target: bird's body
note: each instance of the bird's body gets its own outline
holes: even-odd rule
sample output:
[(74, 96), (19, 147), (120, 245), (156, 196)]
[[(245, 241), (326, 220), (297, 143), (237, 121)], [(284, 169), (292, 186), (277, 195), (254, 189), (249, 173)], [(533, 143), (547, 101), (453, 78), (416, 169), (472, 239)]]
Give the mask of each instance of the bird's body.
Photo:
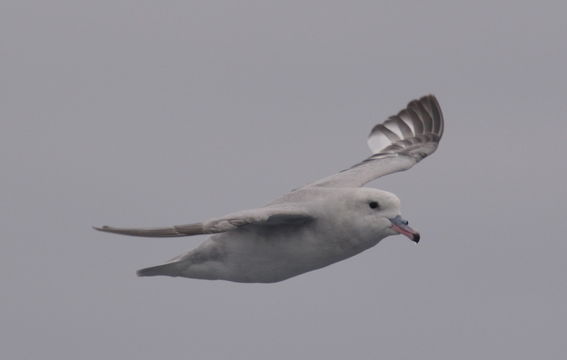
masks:
[[(355, 255), (375, 245), (386, 236), (396, 233), (392, 231), (380, 232), (377, 227), (370, 231), (366, 223), (378, 225), (374, 218), (374, 211), (367, 206), (368, 200), (377, 197), (383, 197), (382, 206), (384, 210), (391, 201), (394, 209), (390, 214), (395, 217), (395, 205), (400, 203), (394, 195), (379, 190), (366, 188), (315, 188), (303, 190), (294, 195), (300, 202), (285, 202), (286, 207), (299, 208), (310, 214), (313, 218), (274, 225), (256, 226), (243, 226), (234, 230), (213, 235), (198, 247), (183, 256), (173, 259), (170, 263), (139, 271), (140, 275), (166, 275), (206, 279), (221, 279), (239, 282), (277, 282), (302, 273), (320, 268)], [(336, 205), (346, 208), (359, 206), (366, 212), (365, 216), (339, 216), (339, 214), (348, 214), (352, 212), (337, 210)], [(267, 207), (279, 207), (277, 202)]]
[(359, 187), (367, 182), (386, 174), (407, 169), (435, 150), (443, 131), (443, 121), (439, 106), (433, 96), (428, 96), (412, 102), (402, 112), (374, 128), (370, 135), (369, 144), (375, 152), (371, 157), (347, 170), (290, 192), (264, 207), (235, 213), (200, 223), (151, 229), (102, 227), (97, 230), (129, 235), (157, 237), (186, 236), (201, 234), (213, 234), (197, 248), (164, 264), (139, 270), (137, 275), (144, 276), (166, 275), (202, 279), (220, 279), (238, 282), (251, 282), (268, 283), (280, 281), (346, 259), (375, 245), (385, 237), (402, 233), (417, 242), (420, 236), (400, 217), (400, 201), (394, 194), (371, 188)]

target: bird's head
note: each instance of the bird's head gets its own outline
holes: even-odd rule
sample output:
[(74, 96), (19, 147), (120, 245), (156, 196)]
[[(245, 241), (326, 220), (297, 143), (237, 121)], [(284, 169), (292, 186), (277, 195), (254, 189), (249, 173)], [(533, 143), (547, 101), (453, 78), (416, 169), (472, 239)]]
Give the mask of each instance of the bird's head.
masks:
[(362, 232), (371, 236), (375, 235), (379, 240), (387, 236), (401, 234), (406, 236), (414, 242), (419, 242), (420, 234), (409, 226), (408, 221), (402, 218), (400, 208), (400, 201), (397, 196), (389, 192), (371, 188), (358, 188), (356, 189), (349, 189), (348, 194), (343, 195), (343, 206), (347, 207), (351, 216), (356, 222), (356, 227)]

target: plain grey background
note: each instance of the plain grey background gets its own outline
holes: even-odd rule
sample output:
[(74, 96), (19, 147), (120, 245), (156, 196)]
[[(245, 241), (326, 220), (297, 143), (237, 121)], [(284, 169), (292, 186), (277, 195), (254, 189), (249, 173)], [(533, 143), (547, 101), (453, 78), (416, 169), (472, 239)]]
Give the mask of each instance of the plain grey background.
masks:
[[(0, 1), (0, 158), (1, 162), (0, 253), (0, 356), (5, 359), (412, 359), (558, 359), (566, 353), (567, 313), (566, 175), (567, 9), (560, 1), (341, 1), (5, 1)], [(94, 232), (90, 225), (151, 226), (190, 222), (264, 204), (288, 190), (352, 165), (369, 155), (365, 140), (371, 127), (402, 108), (409, 100), (428, 93), (436, 94), (445, 113), (446, 131), (438, 151), (411, 170), (384, 178), (370, 184), (399, 194), (405, 216), (423, 235), (418, 247), (402, 236), (390, 237), (371, 250), (341, 263), (276, 284), (263, 285), (167, 278), (136, 278), (135, 269), (160, 263), (197, 245), (204, 238), (142, 239)]]

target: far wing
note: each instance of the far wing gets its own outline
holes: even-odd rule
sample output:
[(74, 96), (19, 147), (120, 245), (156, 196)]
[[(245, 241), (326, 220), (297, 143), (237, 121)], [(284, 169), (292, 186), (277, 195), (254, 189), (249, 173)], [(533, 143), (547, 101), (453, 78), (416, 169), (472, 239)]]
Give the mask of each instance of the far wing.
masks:
[(278, 226), (291, 225), (298, 226), (313, 220), (313, 217), (304, 210), (296, 207), (281, 205), (237, 212), (222, 217), (199, 223), (152, 228), (123, 228), (107, 226), (97, 227), (93, 228), (100, 231), (125, 235), (145, 237), (177, 237), (206, 234), (220, 233), (238, 229), (247, 226)]
[(384, 175), (408, 169), (435, 151), (442, 136), (444, 127), (443, 115), (440, 107), (434, 95), (428, 95), (416, 100), (411, 101), (406, 108), (382, 123), (375, 126), (369, 135), (368, 144), (374, 154), (369, 158), (337, 174), (327, 177), (306, 186), (308, 187), (314, 186), (335, 187), (356, 187), (361, 186)]

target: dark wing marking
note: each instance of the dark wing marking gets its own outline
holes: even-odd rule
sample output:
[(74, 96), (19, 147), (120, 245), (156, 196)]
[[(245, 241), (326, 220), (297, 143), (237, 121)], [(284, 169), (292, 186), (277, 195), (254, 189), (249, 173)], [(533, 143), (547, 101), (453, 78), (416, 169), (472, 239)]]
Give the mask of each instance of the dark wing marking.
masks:
[(370, 157), (346, 170), (313, 183), (306, 186), (347, 187), (361, 186), (384, 175), (408, 169), (435, 151), (443, 134), (444, 126), (442, 111), (434, 95), (428, 95), (412, 101), (402, 110), (382, 123), (377, 125), (371, 130), (368, 140), (368, 144), (373, 153)]

